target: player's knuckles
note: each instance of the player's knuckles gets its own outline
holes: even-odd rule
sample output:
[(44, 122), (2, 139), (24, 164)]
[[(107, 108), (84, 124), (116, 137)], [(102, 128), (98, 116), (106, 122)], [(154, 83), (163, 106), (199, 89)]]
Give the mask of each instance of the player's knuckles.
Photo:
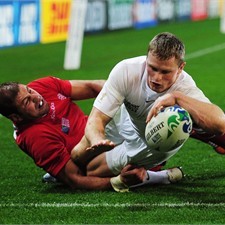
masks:
[(128, 171), (132, 169), (132, 165), (130, 164), (126, 165), (122, 170), (122, 172), (124, 172)]
[(145, 168), (142, 167), (137, 170), (136, 171), (136, 176), (139, 181), (143, 181), (144, 180), (146, 176), (146, 172)]

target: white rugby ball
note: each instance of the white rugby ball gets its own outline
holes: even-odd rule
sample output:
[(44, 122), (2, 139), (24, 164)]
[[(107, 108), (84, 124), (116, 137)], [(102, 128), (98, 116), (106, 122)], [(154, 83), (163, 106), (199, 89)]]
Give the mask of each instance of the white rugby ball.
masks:
[(189, 137), (192, 130), (192, 122), (191, 118), (189, 114), (186, 110), (176, 104), (175, 106), (166, 107), (162, 110), (154, 117), (147, 123), (145, 131), (145, 137), (148, 144), (151, 149), (162, 152), (168, 152), (176, 148), (181, 146)]

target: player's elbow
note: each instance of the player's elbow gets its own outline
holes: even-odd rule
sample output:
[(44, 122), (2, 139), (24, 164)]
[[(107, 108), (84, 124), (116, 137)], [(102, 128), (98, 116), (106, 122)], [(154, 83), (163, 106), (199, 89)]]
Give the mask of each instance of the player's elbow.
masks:
[(219, 135), (217, 136), (224, 135), (225, 133), (225, 118), (221, 120), (220, 120), (213, 126), (212, 127), (211, 133), (213, 133), (215, 135)]
[(74, 180), (69, 180), (71, 181), (67, 182), (67, 185), (73, 190), (81, 188), (79, 186), (79, 185), (78, 181), (76, 179), (72, 179)]
[(221, 135), (225, 134), (225, 114), (221, 111), (215, 115), (215, 113), (211, 115), (207, 114), (203, 115), (200, 118), (197, 122), (197, 124), (201, 127), (206, 131), (209, 133), (216, 135)]
[[(214, 128), (215, 126), (215, 134), (217, 135), (221, 135), (225, 134), (225, 115), (223, 111), (219, 108), (218, 107), (217, 113), (215, 119), (216, 122)], [(211, 118), (213, 122), (213, 120), (215, 118)], [(214, 115), (215, 117), (215, 114)]]
[(65, 185), (72, 189), (76, 189), (79, 188), (79, 183), (77, 177), (78, 176), (74, 176), (70, 177), (66, 175), (64, 177), (58, 176), (57, 175), (57, 180), (58, 180), (64, 184)]
[(225, 134), (225, 116), (221, 121), (218, 126), (218, 134), (216, 135), (221, 135)]

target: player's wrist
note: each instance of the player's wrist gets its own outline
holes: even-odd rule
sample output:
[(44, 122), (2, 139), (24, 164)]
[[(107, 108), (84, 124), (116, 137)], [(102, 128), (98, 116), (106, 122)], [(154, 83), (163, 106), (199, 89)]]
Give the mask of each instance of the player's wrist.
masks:
[(175, 102), (174, 103), (174, 104), (178, 104), (179, 106), (179, 102), (183, 95), (184, 94), (179, 91), (175, 91), (170, 94), (173, 96)]
[(112, 177), (110, 180), (111, 185), (116, 192), (129, 192), (129, 186), (124, 183), (121, 179), (121, 176), (119, 175), (115, 177)]

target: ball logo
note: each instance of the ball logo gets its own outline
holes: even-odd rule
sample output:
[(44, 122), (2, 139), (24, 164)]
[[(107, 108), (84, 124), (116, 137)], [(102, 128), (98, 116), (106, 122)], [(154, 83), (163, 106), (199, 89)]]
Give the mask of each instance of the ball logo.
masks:
[(168, 152), (173, 150), (183, 145), (186, 140), (188, 139), (192, 129), (192, 120), (188, 112), (183, 108), (177, 105), (173, 106), (167, 107), (160, 111), (156, 116), (151, 119), (146, 126), (145, 132), (145, 136), (147, 143), (150, 148), (160, 152)]
[(190, 119), (189, 115), (187, 111), (180, 108), (181, 107), (173, 106), (175, 107), (171, 107), (167, 108), (167, 111), (177, 112), (178, 113), (169, 117), (167, 122), (168, 124), (168, 134), (167, 138), (169, 138), (177, 127), (178, 127), (181, 122), (185, 122), (184, 123), (182, 128), (184, 133), (190, 133), (192, 128)]
[(148, 132), (147, 137), (148, 140), (158, 131), (164, 127), (164, 122), (162, 122), (158, 124), (154, 127)]

